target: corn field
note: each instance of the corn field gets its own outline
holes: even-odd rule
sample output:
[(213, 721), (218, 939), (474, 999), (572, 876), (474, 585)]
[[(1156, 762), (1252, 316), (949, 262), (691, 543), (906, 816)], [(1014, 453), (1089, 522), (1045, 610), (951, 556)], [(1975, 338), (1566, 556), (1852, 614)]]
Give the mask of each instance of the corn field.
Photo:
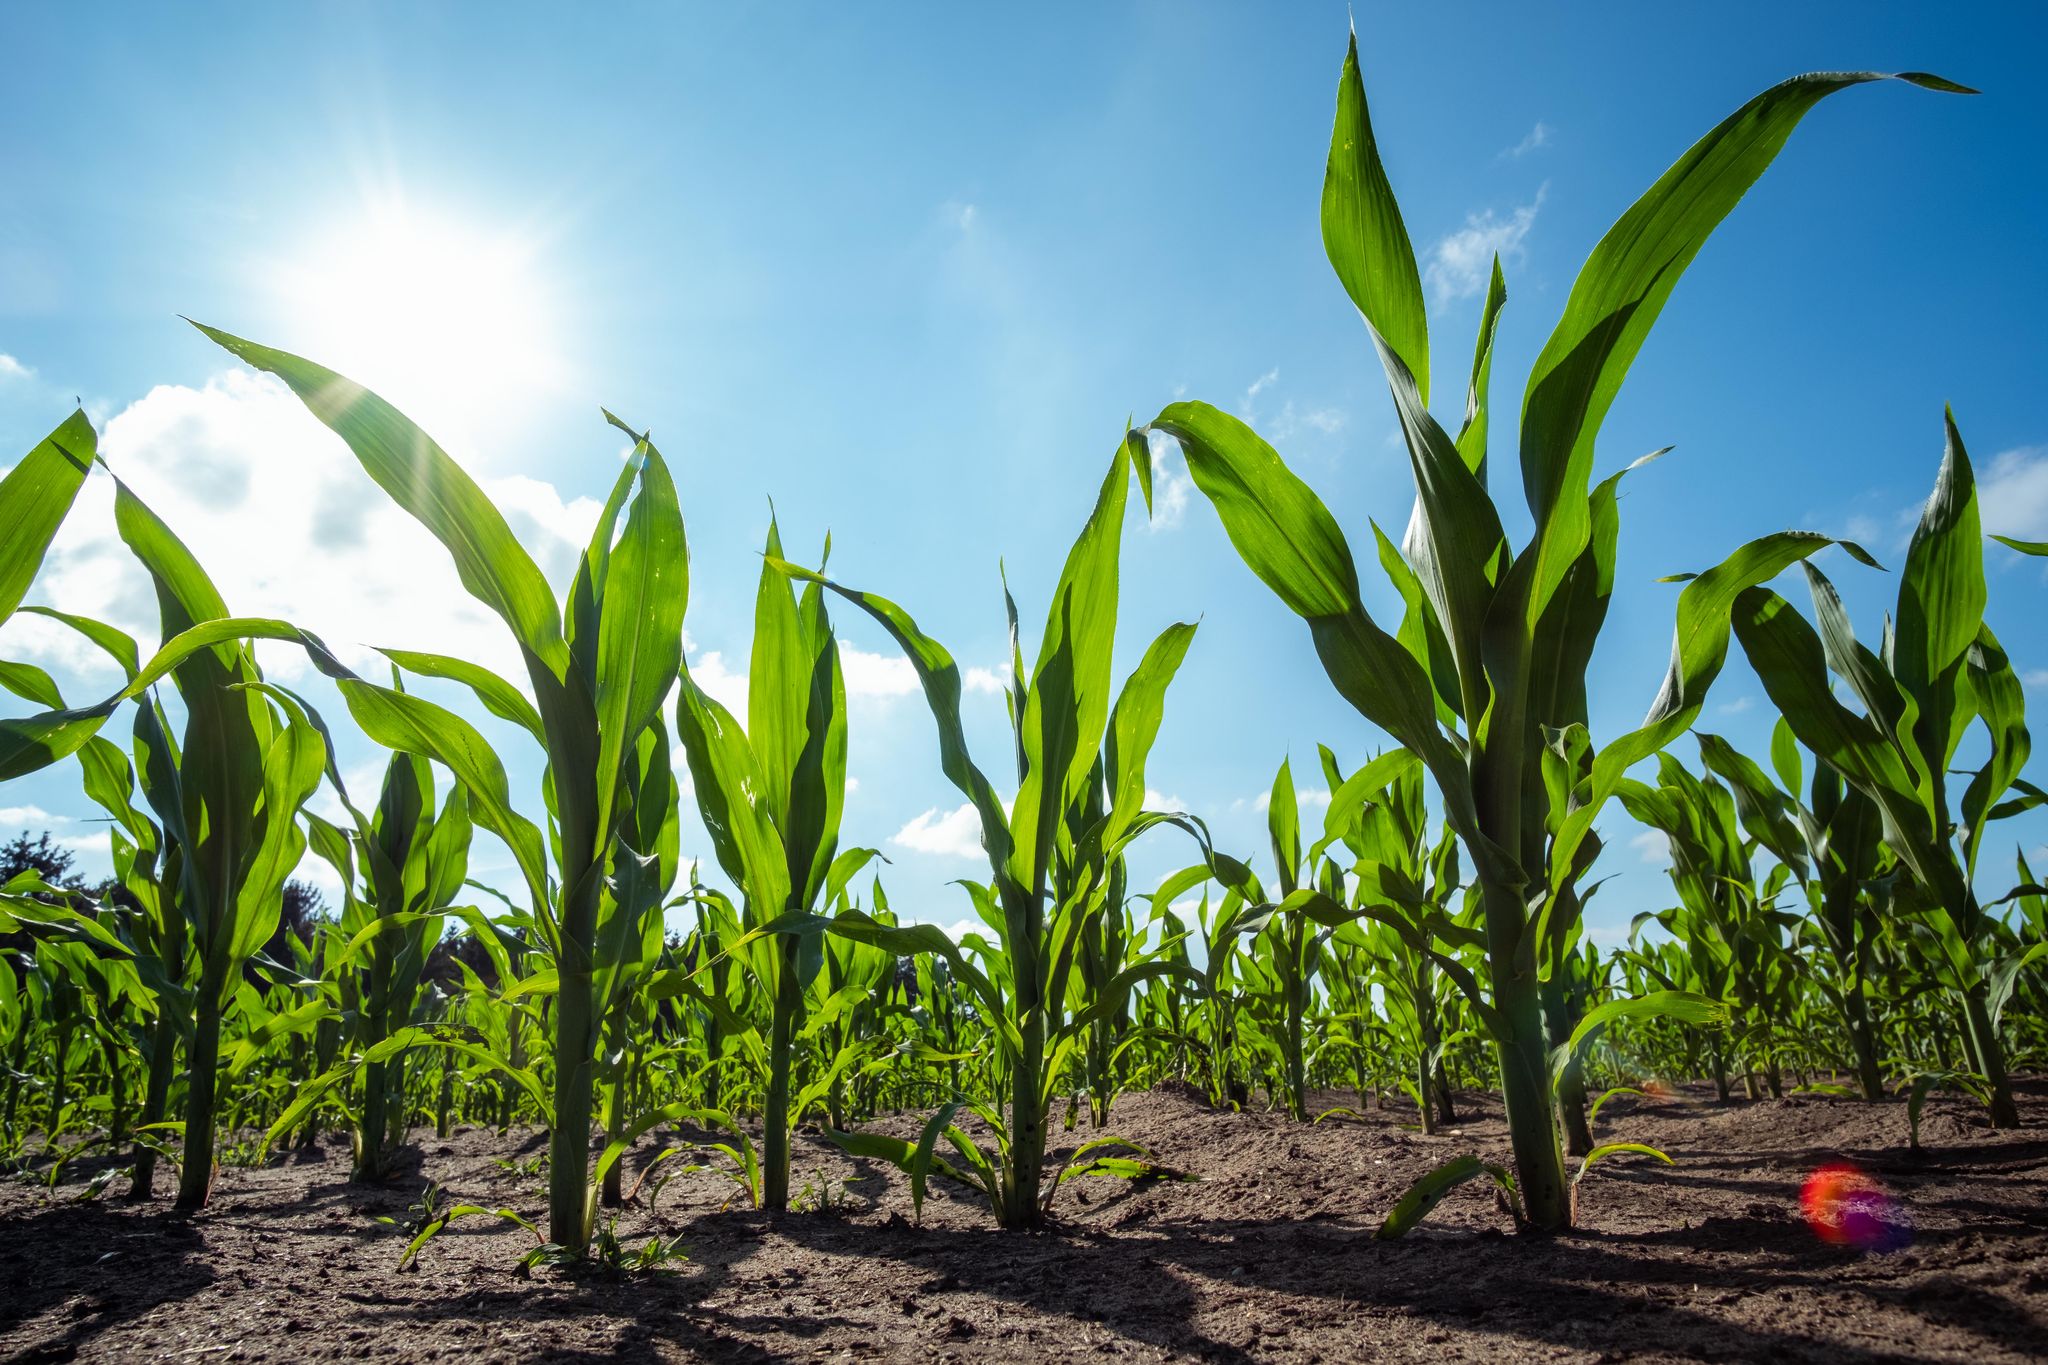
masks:
[[(767, 516), (758, 568), (744, 715), (714, 698), (688, 664), (690, 477), (642, 428), (605, 413), (630, 450), (561, 597), (477, 479), (391, 402), (316, 361), (195, 323), (234, 362), (279, 381), (350, 450), (373, 488), (429, 532), (515, 645), (523, 676), (450, 655), (390, 649), (374, 674), (348, 668), (310, 620), (237, 615), (237, 587), (121, 480), (82, 409), (63, 420), (0, 481), (0, 616), (37, 613), (115, 661), (127, 682), (107, 697), (70, 697), (36, 664), (0, 663), (17, 714), (0, 723), (0, 778), (62, 771), (112, 830), (112, 878), (65, 881), (21, 837), (0, 903), (0, 1163), (41, 1188), (90, 1167), (86, 1200), (162, 1201), (202, 1221), (225, 1172), (282, 1163), (346, 1133), (349, 1181), (369, 1189), (435, 1166), (430, 1131), (545, 1132), (524, 1206), (427, 1200), (390, 1259), (428, 1267), (451, 1229), (488, 1234), (520, 1268), (648, 1270), (687, 1254), (687, 1237), (623, 1246), (613, 1222), (678, 1179), (717, 1183), (729, 1208), (781, 1215), (817, 1202), (793, 1149), (815, 1142), (907, 1183), (916, 1217), (942, 1196), (1010, 1235), (1060, 1226), (1077, 1193), (1184, 1181), (1187, 1155), (1119, 1126), (1133, 1095), (1185, 1092), (1216, 1113), (1310, 1129), (1388, 1114), (1451, 1153), (1367, 1215), (1380, 1238), (1401, 1238), (1470, 1181), (1524, 1239), (1569, 1235), (1610, 1170), (1652, 1183), (1688, 1161), (1631, 1133), (1629, 1099), (1690, 1084), (1711, 1104), (1821, 1096), (1895, 1112), (1901, 1134), (1942, 1096), (1994, 1131), (2022, 1125), (2015, 1085), (2048, 1062), (2048, 892), (2001, 823), (2048, 801), (2029, 776), (2024, 685), (1985, 615), (1993, 590), (2030, 612), (2031, 579), (1990, 574), (1964, 413), (1926, 414), (1926, 504), (1898, 563), (1842, 538), (1794, 528), (1737, 545), (1666, 590), (1617, 580), (1629, 464), (1598, 450), (1602, 423), (1685, 271), (1818, 104), (1845, 106), (1817, 139), (1856, 139), (1855, 107), (1974, 94), (1928, 73), (1798, 75), (1755, 96), (1681, 153), (1592, 247), (1524, 384), (1511, 456), (1492, 450), (1495, 332), (1513, 283), (1495, 257), (1469, 373), (1432, 375), (1424, 278), (1375, 136), (1355, 37), (1341, 64), (1320, 205), (1321, 240), (1399, 415), (1414, 511), (1398, 534), (1330, 507), (1250, 420), (1192, 396), (1105, 437), (1100, 486), (1043, 489), (1078, 528), (1047, 602), (1005, 600), (1007, 751), (970, 749), (962, 663), (919, 625), (920, 583), (855, 584)], [(1247, 572), (1304, 625), (1329, 684), (1357, 717), (1311, 755), (1274, 753), (1265, 846), (1229, 847), (1196, 815), (1151, 800), (1146, 771), (1184, 669), (1238, 670), (1250, 706), (1262, 682), (1247, 662), (1201, 655), (1199, 621), (1119, 620), (1120, 585), (1149, 573), (1139, 526), (1171, 449)], [(915, 672), (945, 778), (974, 809), (986, 862), (950, 888), (964, 929), (899, 917), (886, 858), (843, 837), (850, 716), (837, 624), (877, 625)], [(155, 635), (33, 604), (45, 554), (89, 478), (115, 481), (114, 530), (155, 587)], [(1649, 705), (1635, 730), (1595, 734), (1586, 698), (1616, 591), (1671, 610), (1669, 670), (1633, 681)], [(1623, 814), (1669, 841), (1668, 883), (1620, 943), (1594, 941), (1584, 915), (1614, 861), (1600, 821)], [(1746, 753), (1710, 729), (1706, 701), (1738, 652), (1778, 714), (1768, 752)], [(1851, 622), (1834, 580), (1888, 573), (1897, 600), (1882, 621)], [(294, 650), (331, 686), (320, 697), (263, 676), (256, 645)], [(344, 784), (337, 735), (389, 751), (376, 790)], [(319, 865), (343, 890), (328, 915), (291, 915), (302, 867)], [(1461, 1125), (1480, 1109), (1503, 1116), (1502, 1150), (1459, 1150)], [(509, 849), (513, 874), (490, 886), (470, 866), (479, 830)], [(531, 749), (511, 765), (479, 727), (486, 716)], [(537, 791), (507, 776), (538, 755)]]

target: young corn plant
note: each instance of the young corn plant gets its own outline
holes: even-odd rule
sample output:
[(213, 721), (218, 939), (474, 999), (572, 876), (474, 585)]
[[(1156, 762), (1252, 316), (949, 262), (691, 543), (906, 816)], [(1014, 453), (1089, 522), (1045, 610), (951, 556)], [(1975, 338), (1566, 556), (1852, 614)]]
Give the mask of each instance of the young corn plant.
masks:
[[(177, 757), (168, 722), (156, 697), (148, 694), (137, 707), (134, 722), (135, 764), (113, 743), (96, 735), (78, 751), (86, 795), (111, 816), (110, 843), (123, 938), (133, 951), (136, 971), (151, 995), (145, 1032), (144, 1091), (132, 1161), (130, 1198), (146, 1201), (153, 1193), (158, 1141), (154, 1131), (165, 1121), (181, 1036), (191, 1016), (192, 990), (188, 977), (190, 933), (179, 892), (183, 854), (171, 833), (183, 820), (156, 820), (135, 804), (139, 772), (146, 806), (164, 811), (176, 794)], [(132, 672), (138, 652), (131, 641), (123, 662)]]
[(1686, 948), (1702, 993), (1733, 1005), (1747, 1055), (1758, 1065), (1743, 1068), (1749, 1098), (1757, 1098), (1755, 1078), (1760, 1069), (1775, 1097), (1783, 1087), (1773, 1056), (1777, 1032), (1800, 970), (1787, 936), (1799, 926), (1801, 917), (1776, 908), (1776, 896), (1791, 873), (1782, 863), (1771, 868), (1760, 884), (1753, 862), (1759, 846), (1741, 827), (1731, 790), (1712, 778), (1701, 780), (1668, 753), (1659, 755), (1659, 779), (1656, 787), (1630, 779), (1623, 783), (1617, 797), (1633, 818), (1666, 836), (1672, 860), (1668, 873), (1680, 904), (1663, 912), (1639, 916), (1631, 935), (1653, 917)]
[[(195, 673), (186, 700), (218, 714), (196, 673), (212, 669), (215, 684), (256, 682), (253, 663), (236, 657), (233, 641), (266, 638), (297, 642), (340, 689), (358, 726), (375, 742), (442, 763), (465, 789), (474, 821), (506, 842), (525, 881), (539, 937), (555, 966), (542, 987), (553, 994), (555, 1023), (549, 1214), (551, 1242), (576, 1256), (588, 1245), (592, 1216), (589, 1145), (597, 1064), (599, 942), (652, 856), (626, 841), (629, 783), (641, 735), (653, 721), (681, 666), (681, 629), (687, 593), (687, 553), (674, 484), (657, 450), (638, 433), (563, 604), (482, 490), (430, 437), (378, 396), (314, 362), (207, 328), (200, 329), (243, 362), (277, 376), (348, 445), (371, 478), (447, 547), (465, 587), (503, 619), (523, 655), (534, 700), (480, 664), (437, 655), (392, 654), (408, 671), (461, 683), (491, 712), (526, 729), (545, 748), (549, 837), (513, 808), (502, 762), (472, 725), (430, 701), (358, 678), (314, 637), (283, 621), (185, 612), (197, 624), (168, 643), (120, 693), (88, 707), (0, 723), (0, 776), (32, 771), (78, 749), (116, 708), (176, 668)], [(209, 781), (218, 751), (233, 760), (220, 780), (250, 797), (280, 850), (288, 843), (280, 820), (301, 776), (317, 781), (325, 748), (295, 705), (280, 701), (286, 720), (280, 728), (254, 690), (231, 694), (249, 709), (249, 722), (208, 720), (244, 732), (235, 742), (258, 756), (252, 761), (207, 732)], [(211, 850), (194, 845), (184, 873), (215, 897), (246, 884)], [(195, 1043), (193, 1089), (210, 1117), (212, 1077), (198, 1068), (199, 1045), (213, 1047), (203, 1028)], [(217, 935), (200, 917), (222, 918), (211, 903), (191, 915), (202, 958)], [(275, 914), (274, 897), (227, 927)], [(272, 757), (280, 766), (274, 796), (261, 790)], [(187, 1145), (210, 1139), (210, 1123), (187, 1129)], [(221, 844), (219, 818), (193, 826)], [(284, 742), (265, 748), (244, 742), (274, 733)], [(270, 847), (245, 836), (232, 852)], [(212, 985), (225, 969), (209, 965), (201, 986)]]
[(1783, 790), (1760, 767), (1718, 735), (1697, 734), (1704, 765), (1729, 785), (1744, 830), (1798, 880), (1808, 904), (1808, 923), (1834, 962), (1833, 978), (1813, 973), (1812, 984), (1830, 998), (1843, 1022), (1852, 1051), (1860, 1094), (1875, 1103), (1887, 1097), (1870, 981), (1876, 967), (1876, 946), (1885, 929), (1870, 887), (1878, 883), (1894, 860), (1885, 847), (1879, 809), (1860, 789), (1844, 783), (1837, 770), (1816, 762), (1805, 802), (1790, 794), (1801, 790), (1805, 764), (1791, 728), (1781, 718), (1774, 728), (1770, 759)]
[[(1143, 443), (1125, 442), (1113, 460), (1090, 518), (1066, 560), (1029, 679), (1015, 647), (1008, 697), (1019, 766), (1017, 795), (1006, 805), (968, 751), (960, 713), (961, 675), (951, 655), (892, 601), (830, 583), (819, 574), (771, 559), (783, 573), (828, 587), (865, 610), (887, 630), (915, 667), (938, 729), (943, 771), (975, 807), (993, 880), (976, 891), (982, 917), (1001, 939), (984, 973), (936, 928), (880, 926), (855, 914), (832, 919), (833, 931), (903, 952), (940, 954), (993, 1029), (999, 1101), (976, 1107), (998, 1136), (999, 1159), (992, 1161), (951, 1124), (952, 1102), (918, 1148), (856, 1133), (867, 1153), (931, 1169), (931, 1147), (942, 1129), (972, 1166), (1003, 1227), (1036, 1227), (1051, 1191), (1046, 1187), (1047, 1118), (1055, 1089), (1098, 1016), (1121, 1005), (1130, 989), (1158, 976), (1193, 970), (1165, 959), (1122, 969), (1093, 1000), (1074, 1000), (1077, 946), (1109, 901), (1109, 870), (1142, 831), (1177, 817), (1143, 811), (1144, 763), (1161, 723), (1165, 692), (1195, 633), (1193, 624), (1172, 624), (1154, 640), (1118, 695), (1112, 697), (1112, 654), (1117, 616), (1120, 543), (1133, 459), (1149, 498), (1150, 470)], [(1013, 643), (1017, 633), (1014, 601), (1009, 603)]]
[[(1378, 886), (1363, 877), (1354, 886), (1354, 910), (1375, 922), (1366, 940), (1369, 952), (1378, 960), (1387, 1016), (1409, 1039), (1413, 1061), (1413, 1089), (1424, 1133), (1434, 1133), (1438, 1120), (1452, 1121), (1452, 1109), (1443, 1071), (1443, 1051), (1456, 1032), (1444, 1028), (1439, 982), (1465, 990), (1474, 981), (1463, 963), (1452, 957), (1450, 974), (1438, 962), (1447, 956), (1437, 944), (1461, 944), (1466, 950), (1480, 946), (1476, 930), (1459, 921), (1452, 904), (1462, 885), (1456, 839), (1447, 828), (1433, 839), (1424, 799), (1424, 774), (1416, 763), (1401, 765), (1386, 779), (1384, 762), (1379, 771), (1360, 770), (1367, 787), (1359, 804), (1333, 802), (1327, 823), (1357, 859), (1376, 871)], [(1391, 872), (1419, 895), (1387, 895), (1383, 889)]]
[[(350, 1023), (348, 1043), (353, 1051), (370, 1052), (415, 1019), (428, 954), (439, 938), (446, 912), (464, 891), (473, 826), (464, 789), (452, 785), (436, 814), (432, 766), (417, 754), (394, 753), (387, 765), (374, 814), (365, 819), (350, 802), (335, 773), (329, 775), (356, 827), (350, 834), (309, 812), (306, 818), (314, 850), (333, 866), (343, 885), (343, 906), (338, 928), (343, 942), (322, 973), (338, 987), (340, 1016)], [(363, 1065), (354, 1116), (354, 1180), (373, 1183), (386, 1178), (394, 1130), (403, 1124), (405, 1053)], [(315, 1025), (317, 1011), (306, 1011), (303, 1021)]]
[[(626, 877), (616, 879), (613, 910), (605, 920), (596, 955), (595, 1007), (600, 1026), (602, 1126), (609, 1143), (619, 1143), (638, 1115), (656, 1106), (635, 1098), (645, 1090), (645, 1068), (658, 1006), (655, 989), (666, 950), (665, 910), (680, 867), (679, 788), (672, 765), (668, 732), (658, 716), (639, 735), (625, 781), (628, 808), (621, 817), (627, 847), (649, 850)], [(616, 1163), (602, 1174), (600, 1198), (609, 1205), (621, 1203), (621, 1169)]]
[[(1535, 533), (1519, 552), (1510, 545), (1488, 484), (1488, 392), (1494, 327), (1506, 296), (1497, 261), (1456, 438), (1429, 411), (1431, 361), (1420, 273), (1369, 122), (1354, 38), (1343, 65), (1322, 204), (1324, 246), (1382, 361), (1410, 456), (1418, 497), (1402, 551), (1380, 536), (1380, 559), (1401, 591), (1407, 612), (1396, 636), (1368, 614), (1346, 537), (1321, 501), (1244, 422), (1204, 402), (1174, 402), (1150, 426), (1180, 443), (1195, 485), (1211, 501), (1245, 564), (1308, 624), (1320, 660), (1341, 696), (1425, 763), (1470, 857), (1482, 900), (1491, 996), (1481, 1015), (1498, 1051), (1521, 1200), (1534, 1229), (1568, 1225), (1568, 1190), (1555, 1122), (1539, 970), (1578, 903), (1560, 893), (1575, 879), (1590, 826), (1623, 772), (1685, 731), (1726, 657), (1730, 600), (1831, 542), (1823, 535), (1787, 532), (1749, 544), (1682, 593), (1671, 670), (1642, 727), (1608, 743), (1566, 793), (1570, 809), (1553, 813), (1541, 763), (1549, 735), (1585, 719), (1585, 679), (1613, 580), (1617, 474), (1593, 486), (1594, 447), (1602, 420), (1671, 291), (1714, 229), (1768, 167), (1803, 115), (1828, 94), (1881, 77), (1869, 72), (1798, 76), (1757, 96), (1700, 140), (1635, 203), (1593, 251), (1530, 375), (1520, 420), (1520, 474)], [(1900, 79), (1934, 90), (1964, 88), (1915, 72)]]
[[(1983, 1080), (1993, 1127), (2018, 1126), (2002, 1042), (1990, 1008), (1994, 982), (2014, 967), (1998, 947), (1996, 907), (1980, 900), (1973, 883), (1989, 822), (2035, 803), (2033, 792), (2004, 803), (2030, 751), (2022, 686), (1984, 616), (1987, 597), (1976, 486), (1966, 449), (1950, 413), (1941, 468), (1907, 552), (1895, 613), (1876, 652), (1859, 643), (1834, 586), (1820, 570), (1806, 566), (1817, 629), (1772, 589), (1751, 586), (1735, 599), (1734, 632), (1772, 700), (1799, 741), (1877, 806), (1884, 836), (1909, 878), (1902, 904), (1942, 981), (1958, 999), (1969, 1066)], [(1950, 783), (1958, 749), (1969, 729), (1981, 722), (1988, 754), (1957, 794)], [(1860, 713), (1835, 695), (1835, 677), (1862, 708)]]
[[(1279, 1019), (1275, 1020), (1287, 1110), (1296, 1123), (1308, 1120), (1305, 1027), (1315, 990), (1314, 984), (1328, 930), (1320, 928), (1304, 914), (1254, 915), (1240, 928), (1254, 937), (1277, 997)], [(1268, 830), (1279, 895), (1284, 898), (1300, 891), (1305, 860), (1301, 840), (1298, 795), (1288, 762), (1283, 761), (1268, 796)], [(1310, 869), (1320, 866), (1319, 859), (1307, 859)]]
[(778, 530), (771, 520), (757, 595), (746, 730), (683, 669), (676, 719), (702, 815), (720, 865), (741, 893), (741, 927), (747, 935), (729, 950), (771, 1001), (764, 1121), (762, 1207), (778, 1213), (789, 1208), (792, 1069), (809, 989), (822, 967), (821, 911), (872, 854), (867, 850), (837, 851), (846, 780), (846, 703), (837, 643), (820, 585), (809, 582), (800, 595), (776, 567), (783, 553)]
[[(198, 979), (192, 992), (179, 1209), (196, 1209), (206, 1201), (213, 1174), (223, 1012), (242, 982), (242, 966), (271, 937), (281, 914), (283, 885), (307, 848), (297, 817), (317, 787), (328, 758), (327, 743), (306, 713), (288, 698), (267, 694), (250, 647), (226, 639), (188, 652), (171, 672), (187, 712), (183, 740), (173, 748), (164, 739), (149, 757), (167, 766), (146, 776), (144, 790), (174, 847), (178, 926), (166, 925), (166, 939), (186, 935)], [(124, 486), (116, 486), (116, 529), (155, 583), (166, 643), (196, 626), (229, 618), (227, 607), (197, 561), (164, 523)], [(183, 995), (164, 993), (165, 1006)]]

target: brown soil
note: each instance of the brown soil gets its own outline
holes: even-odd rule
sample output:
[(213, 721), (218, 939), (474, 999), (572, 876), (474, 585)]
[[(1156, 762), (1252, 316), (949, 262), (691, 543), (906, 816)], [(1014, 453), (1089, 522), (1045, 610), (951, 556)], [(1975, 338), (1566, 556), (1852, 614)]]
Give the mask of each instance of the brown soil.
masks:
[[(539, 1181), (493, 1160), (544, 1151), (540, 1135), (472, 1130), (419, 1143), (418, 1169), (382, 1188), (352, 1186), (340, 1139), (262, 1168), (223, 1169), (209, 1210), (189, 1222), (168, 1217), (166, 1204), (69, 1203), (91, 1170), (81, 1165), (51, 1197), (24, 1183), (0, 1189), (0, 1354), (11, 1359), (300, 1360), (1036, 1359), (1055, 1356), (1303, 1361), (1373, 1359), (2020, 1361), (2048, 1356), (2048, 1085), (2025, 1086), (2023, 1131), (1991, 1134), (1961, 1101), (1931, 1100), (1920, 1154), (1909, 1151), (1904, 1107), (1812, 1097), (1717, 1106), (1696, 1090), (1663, 1101), (1617, 1099), (1601, 1114), (1601, 1140), (1642, 1140), (1670, 1151), (1673, 1169), (1623, 1156), (1586, 1178), (1580, 1230), (1558, 1238), (1516, 1237), (1488, 1188), (1457, 1189), (1418, 1232), (1397, 1243), (1372, 1240), (1379, 1218), (1417, 1174), (1464, 1150), (1506, 1159), (1498, 1104), (1467, 1098), (1459, 1130), (1424, 1138), (1393, 1111), (1297, 1128), (1276, 1115), (1215, 1113), (1179, 1090), (1122, 1099), (1113, 1126), (1200, 1179), (1192, 1183), (1073, 1182), (1059, 1194), (1057, 1231), (1027, 1236), (993, 1230), (983, 1204), (940, 1183), (913, 1227), (906, 1180), (887, 1167), (844, 1159), (808, 1137), (797, 1148), (797, 1178), (847, 1179), (845, 1209), (769, 1218), (725, 1206), (733, 1186), (709, 1171), (679, 1176), (654, 1210), (627, 1208), (617, 1227), (630, 1242), (681, 1233), (691, 1259), (672, 1275), (605, 1278), (512, 1270), (533, 1238), (506, 1224), (464, 1222), (428, 1247), (415, 1274), (394, 1269), (405, 1239), (373, 1216), (401, 1219), (428, 1176), (465, 1201), (540, 1213)], [(1823, 1244), (1800, 1217), (1799, 1188), (1816, 1165), (1846, 1156), (1883, 1181), (1912, 1221), (1912, 1245), (1885, 1255)], [(877, 1125), (913, 1134), (916, 1115)]]

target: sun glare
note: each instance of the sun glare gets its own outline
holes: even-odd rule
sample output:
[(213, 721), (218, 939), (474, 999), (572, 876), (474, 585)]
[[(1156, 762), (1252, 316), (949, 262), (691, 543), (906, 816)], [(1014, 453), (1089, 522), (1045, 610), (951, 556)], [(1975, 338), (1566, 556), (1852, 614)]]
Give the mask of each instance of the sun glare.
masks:
[(560, 378), (553, 346), (555, 327), (532, 241), (398, 204), (377, 205), (354, 224), (333, 230), (279, 271), (277, 298), (288, 313), (288, 330), (305, 354), (377, 390), (435, 431), (434, 422), (455, 429), (447, 434), (479, 437), (492, 432)]

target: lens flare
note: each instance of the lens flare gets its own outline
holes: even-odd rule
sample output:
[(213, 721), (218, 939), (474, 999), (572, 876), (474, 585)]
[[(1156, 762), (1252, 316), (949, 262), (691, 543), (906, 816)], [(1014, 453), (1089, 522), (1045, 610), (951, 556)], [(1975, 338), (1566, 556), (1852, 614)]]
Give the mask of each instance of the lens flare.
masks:
[(1802, 1211), (1810, 1229), (1825, 1243), (1855, 1247), (1860, 1250), (1883, 1252), (1899, 1250), (1911, 1241), (1911, 1227), (1904, 1208), (1873, 1178), (1851, 1163), (1831, 1163), (1818, 1168), (1805, 1183), (1801, 1198)]

